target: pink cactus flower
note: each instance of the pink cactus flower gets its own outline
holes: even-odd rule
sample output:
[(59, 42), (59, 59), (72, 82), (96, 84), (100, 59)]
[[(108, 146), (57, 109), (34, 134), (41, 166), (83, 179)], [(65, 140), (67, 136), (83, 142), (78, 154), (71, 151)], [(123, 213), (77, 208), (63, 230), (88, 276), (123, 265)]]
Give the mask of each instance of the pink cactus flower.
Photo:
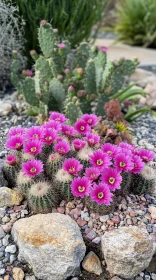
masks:
[(23, 145), (23, 137), (21, 136), (14, 136), (12, 137), (8, 139), (7, 139), (6, 143), (6, 147), (11, 150), (21, 150)]
[(109, 48), (105, 46), (98, 46), (98, 48), (101, 52), (106, 53), (107, 52)]
[(82, 140), (78, 139), (74, 139), (72, 142), (73, 145), (75, 150), (78, 151), (82, 150), (85, 146), (86, 144), (86, 142)]
[(133, 155), (132, 160), (132, 161), (134, 165), (133, 169), (130, 171), (135, 174), (139, 174), (144, 168), (144, 164), (140, 157), (141, 156)]
[(121, 150), (120, 147), (117, 146), (109, 143), (107, 143), (103, 145), (102, 146), (101, 148), (103, 152), (108, 154), (108, 155), (111, 159), (115, 157)]
[(40, 140), (42, 139), (44, 135), (44, 131), (43, 127), (36, 126), (32, 126), (32, 127), (26, 130), (25, 133), (25, 137), (28, 139), (35, 139), (33, 140), (37, 139)]
[(66, 68), (65, 71), (66, 74), (70, 73), (70, 69), (68, 68)]
[(100, 136), (97, 135), (92, 133), (87, 133), (85, 139), (87, 141), (89, 146), (93, 146), (100, 142)]
[(93, 166), (98, 168), (99, 170), (103, 170), (105, 168), (109, 167), (111, 165), (111, 161), (108, 155), (103, 153), (101, 150), (98, 150), (94, 152), (93, 155), (88, 156), (90, 157), (90, 162)]
[(62, 155), (64, 155), (68, 153), (71, 149), (70, 146), (66, 141), (62, 140), (63, 141), (60, 141), (56, 144), (54, 146), (55, 151)]
[(58, 45), (60, 49), (65, 49), (66, 47), (67, 46), (63, 43), (61, 43)]
[(48, 122), (43, 125), (43, 128), (48, 128), (52, 130), (55, 130), (57, 132), (61, 131), (61, 124), (57, 121), (52, 120)]
[(91, 198), (92, 201), (98, 203), (96, 204), (102, 205), (100, 204), (110, 205), (110, 204), (112, 200), (112, 195), (109, 189), (109, 187), (102, 183), (98, 184), (100, 185), (94, 184), (94, 185), (93, 189), (92, 189), (90, 194)]
[(21, 127), (14, 127), (16, 128), (11, 128), (8, 134), (8, 136), (12, 137), (15, 136), (22, 136), (23, 134), (25, 129)]
[(100, 172), (98, 168), (94, 167), (88, 167), (90, 168), (86, 168), (85, 172), (85, 176), (90, 180), (92, 181), (96, 181), (100, 175)]
[(71, 184), (71, 186), (72, 194), (77, 197), (81, 197), (88, 196), (90, 191), (91, 186), (90, 181), (85, 177), (81, 177), (83, 178), (77, 177), (79, 178), (74, 178)]
[(75, 131), (74, 127), (64, 124), (62, 126), (62, 132), (65, 136), (69, 137), (74, 136), (76, 132)]
[(27, 153), (31, 155), (36, 155), (40, 153), (42, 149), (43, 144), (42, 143), (41, 141), (37, 140), (29, 140), (29, 141), (24, 143), (24, 148), (23, 146), (24, 152), (25, 153)]
[(116, 156), (115, 156), (114, 160), (115, 164), (114, 164), (116, 169), (119, 171), (126, 171), (124, 172), (131, 171), (133, 168), (133, 164), (131, 160), (131, 156), (130, 158), (127, 154), (127, 156), (123, 153), (124, 154), (119, 154)]
[(61, 123), (65, 122), (67, 120), (64, 114), (62, 114), (58, 112), (50, 112), (50, 120), (53, 120), (58, 122)]
[(154, 151), (153, 153), (152, 151), (145, 149), (142, 149), (138, 150), (138, 153), (141, 158), (144, 162), (148, 162), (153, 160), (155, 157)]
[(16, 155), (12, 154), (9, 154), (6, 158), (5, 164), (6, 163), (8, 165), (9, 165), (13, 166), (17, 164), (17, 159)]
[(122, 177), (119, 172), (115, 169), (111, 168), (108, 168), (103, 170), (102, 178), (102, 182), (106, 184), (110, 189), (110, 190), (114, 191), (116, 189), (120, 189), (120, 185), (122, 181)]
[(75, 90), (73, 86), (72, 85), (68, 87), (68, 91), (70, 92), (74, 92)]
[(39, 160), (31, 159), (31, 160), (26, 162), (22, 164), (22, 167), (21, 171), (27, 176), (31, 178), (35, 177), (36, 176), (42, 172), (43, 170), (43, 163)]
[(83, 120), (90, 126), (94, 126), (97, 125), (98, 121), (99, 121), (98, 117), (94, 114), (85, 114), (80, 118)]
[(67, 172), (72, 175), (77, 175), (79, 171), (81, 171), (83, 169), (83, 165), (82, 164), (81, 165), (79, 161), (74, 158), (69, 158), (65, 160), (62, 167), (63, 167), (63, 169)]
[(54, 130), (49, 129), (51, 128), (47, 128), (45, 129), (44, 130), (44, 136), (42, 140), (44, 144), (50, 145), (51, 144), (56, 140), (57, 136), (57, 132)]
[(122, 142), (119, 144), (119, 148), (120, 146), (121, 148), (133, 151), (135, 147), (133, 147), (135, 146), (124, 142)]
[(83, 120), (82, 119), (78, 121), (77, 121), (75, 125), (75, 128), (78, 133), (83, 134), (88, 134), (86, 133), (90, 132), (90, 128), (88, 124)]
[(33, 72), (30, 70), (26, 70), (25, 73), (27, 77), (32, 77), (33, 76)]

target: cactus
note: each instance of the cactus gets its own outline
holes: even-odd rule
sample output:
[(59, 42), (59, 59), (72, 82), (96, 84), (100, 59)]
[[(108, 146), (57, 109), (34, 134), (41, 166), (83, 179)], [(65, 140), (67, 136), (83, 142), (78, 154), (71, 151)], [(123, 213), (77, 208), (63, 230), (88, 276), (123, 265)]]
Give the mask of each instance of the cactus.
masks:
[(59, 193), (60, 191), (60, 195), (63, 201), (63, 199), (64, 199), (68, 201), (72, 199), (73, 199), (73, 194), (72, 196), (70, 185), (71, 185), (72, 177), (72, 176), (67, 173), (67, 172), (62, 169), (60, 169), (55, 175), (55, 185), (58, 191)]
[(17, 164), (13, 166), (5, 164), (3, 167), (3, 172), (5, 177), (6, 177), (10, 187), (15, 187), (16, 185), (16, 178), (20, 168), (18, 164)]
[(56, 191), (51, 184), (48, 183), (43, 181), (42, 183), (42, 181), (31, 185), (28, 197), (28, 204), (31, 209), (35, 214), (38, 213), (47, 213), (52, 211), (52, 208), (56, 207), (58, 204), (60, 199)]
[(102, 52), (95, 48), (94, 52), (86, 42), (81, 43), (79, 47), (74, 52), (72, 61), (66, 74), (65, 67), (69, 60), (70, 43), (68, 41), (64, 41), (60, 44), (58, 44), (59, 40), (57, 37), (57, 33), (47, 21), (41, 21), (39, 32), (39, 42), (43, 55), (38, 56), (34, 50), (30, 52), (35, 61), (35, 74), (33, 78), (28, 77), (23, 81), (20, 80), (18, 76), (18, 61), (14, 59), (12, 65), (12, 79), (20, 94), (22, 90), (26, 101), (32, 106), (31, 110), (36, 112), (36, 107), (39, 107), (39, 113), (46, 117), (49, 111), (64, 111), (72, 123), (84, 113), (90, 113), (92, 109), (91, 101), (98, 99), (96, 113), (102, 116), (104, 113), (103, 105), (116, 93), (123, 87), (124, 81), (124, 76), (131, 74), (137, 65), (137, 60), (133, 61), (121, 59), (117, 62), (107, 61), (107, 54)]
[(90, 197), (86, 197), (84, 201), (85, 201), (85, 204), (87, 208), (91, 211), (95, 213), (98, 213), (100, 215), (104, 215), (109, 214), (109, 213), (114, 211), (115, 207), (116, 205), (117, 207), (117, 202), (115, 196), (113, 199), (113, 203), (110, 203), (112, 204), (108, 206), (104, 205), (99, 205), (95, 202), (92, 202), (90, 199)]
[(32, 179), (27, 176), (26, 176), (21, 172), (19, 172), (17, 176), (17, 184), (18, 188), (23, 195), (24, 196), (26, 197), (30, 188), (33, 183), (34, 183)]
[(63, 159), (58, 153), (54, 153), (50, 155), (46, 163), (46, 171), (47, 175), (49, 178), (50, 179), (54, 179), (54, 177), (58, 170), (62, 168), (62, 165)]

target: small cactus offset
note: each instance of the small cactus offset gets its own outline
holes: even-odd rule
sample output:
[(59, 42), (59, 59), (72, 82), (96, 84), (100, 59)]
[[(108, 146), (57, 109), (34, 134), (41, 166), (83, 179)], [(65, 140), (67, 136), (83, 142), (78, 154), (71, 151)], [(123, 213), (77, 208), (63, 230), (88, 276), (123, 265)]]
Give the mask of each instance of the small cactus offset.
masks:
[[(88, 43), (84, 42), (79, 45), (77, 49), (71, 51), (69, 42), (65, 40), (60, 43), (57, 33), (57, 30), (53, 29), (51, 25), (44, 20), (42, 20), (38, 32), (39, 42), (43, 55), (38, 56), (34, 49), (30, 53), (35, 62), (35, 64), (33, 77), (25, 77), (24, 81), (20, 79), (18, 75), (18, 60), (13, 55), (12, 70), (12, 81), (18, 91), (24, 95), (26, 102), (35, 107), (38, 107), (40, 112), (44, 114), (53, 110), (66, 113), (69, 119), (73, 122), (83, 113), (90, 113), (92, 110), (92, 101), (96, 99), (99, 100), (95, 114), (104, 115), (103, 105), (115, 94), (122, 89), (125, 76), (130, 75), (135, 69), (138, 63), (137, 60), (132, 61), (124, 59), (114, 62), (107, 60), (107, 54), (103, 52), (96, 47), (93, 50)], [(45, 111), (43, 103), (47, 106)], [(74, 96), (76, 99), (72, 100)]]
[(51, 112), (49, 121), (40, 126), (34, 126), (28, 129), (20, 128), (22, 127), (12, 128), (9, 132), (6, 147), (13, 152), (7, 156), (4, 168), (5, 176), (14, 188), (16, 186), (27, 200), (30, 210), (34, 213), (47, 213), (52, 211), (52, 208), (58, 208), (63, 199), (67, 202), (82, 198), (85, 204), (89, 209), (102, 215), (110, 212), (117, 204), (117, 200), (121, 193), (126, 194), (133, 188), (134, 192), (141, 193), (152, 187), (154, 183), (155, 177), (147, 163), (153, 160), (154, 156), (153, 152), (143, 149), (138, 149), (133, 145), (122, 142), (118, 145), (107, 143), (103, 144), (102, 140), (96, 132), (99, 120), (97, 116), (93, 114), (86, 114), (81, 116), (72, 127), (69, 123), (69, 119), (63, 114), (56, 112)]

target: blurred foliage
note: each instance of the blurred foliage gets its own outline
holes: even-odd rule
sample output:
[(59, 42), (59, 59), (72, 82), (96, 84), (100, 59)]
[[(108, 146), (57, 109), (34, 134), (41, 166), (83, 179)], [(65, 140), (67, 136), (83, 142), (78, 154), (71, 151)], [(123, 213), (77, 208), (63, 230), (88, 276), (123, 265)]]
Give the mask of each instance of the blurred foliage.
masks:
[(114, 31), (119, 35), (118, 40), (122, 41), (125, 43), (132, 45), (142, 45), (145, 47), (156, 47), (156, 0), (119, 0), (117, 7), (117, 21), (113, 27)]
[[(13, 3), (19, 7), (20, 16), (22, 16), (26, 23), (25, 28), (25, 37), (27, 41), (26, 48), (26, 53), (28, 54), (30, 50), (34, 49), (38, 52), (40, 51), (38, 43), (38, 31), (37, 29), (41, 20), (46, 20), (53, 25), (53, 28), (59, 29), (59, 33), (62, 41), (62, 36), (69, 39), (72, 47), (73, 47), (79, 43), (85, 38), (86, 40), (90, 35), (91, 29), (94, 24), (98, 22), (102, 21), (104, 11), (107, 4), (110, 0), (36, 0), (38, 1), (30, 0), (14, 0)], [(5, 0), (5, 2), (12, 2), (12, 0)]]

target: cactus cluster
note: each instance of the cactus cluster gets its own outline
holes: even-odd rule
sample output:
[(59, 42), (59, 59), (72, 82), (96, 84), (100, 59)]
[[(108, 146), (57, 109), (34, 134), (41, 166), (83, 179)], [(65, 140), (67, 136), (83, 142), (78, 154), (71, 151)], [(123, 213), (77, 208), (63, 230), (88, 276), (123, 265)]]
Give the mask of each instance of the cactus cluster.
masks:
[[(51, 112), (49, 121), (40, 126), (35, 126), (31, 128), (27, 129), (19, 127), (13, 128), (9, 131), (6, 147), (13, 152), (7, 156), (4, 168), (5, 174), (9, 181), (13, 180), (15, 186), (19, 188), (23, 195), (28, 201), (29, 208), (35, 213), (46, 213), (59, 206), (62, 200), (70, 201), (77, 197), (84, 199), (85, 203), (90, 210), (104, 214), (108, 212), (115, 206), (117, 202), (116, 198), (118, 194), (119, 190), (124, 193), (130, 190), (132, 183), (136, 183), (135, 189), (141, 186), (140, 192), (144, 189), (144, 185), (151, 186), (152, 175), (143, 167), (154, 158), (154, 154), (148, 150), (138, 149), (133, 145), (122, 142), (118, 145), (103, 142), (99, 135), (95, 132), (100, 118), (93, 114), (85, 114), (72, 126), (68, 124), (68, 120), (63, 114), (56, 112)], [(138, 175), (144, 170), (144, 174)]]
[(53, 110), (63, 112), (73, 122), (84, 113), (91, 113), (91, 104), (93, 100), (98, 99), (98, 102), (96, 110), (97, 115), (104, 115), (103, 104), (106, 102), (123, 87), (124, 81), (124, 77), (133, 73), (138, 63), (137, 59), (132, 60), (121, 59), (118, 61), (113, 62), (107, 60), (107, 54), (103, 52), (96, 47), (92, 48), (85, 42), (81, 43), (76, 50), (70, 50), (70, 44), (66, 39), (60, 43), (57, 34), (57, 30), (53, 29), (51, 25), (42, 19), (38, 33), (39, 44), (42, 51), (42, 55), (37, 55), (36, 51), (32, 50), (30, 53), (35, 62), (33, 77), (25, 77), (22, 81), (18, 73), (18, 63), (16, 55), (13, 56), (13, 62), (11, 68), (12, 74), (11, 76), (13, 85), (17, 88), (19, 92), (23, 94), (27, 103), (29, 103), (34, 111), (44, 115)]

